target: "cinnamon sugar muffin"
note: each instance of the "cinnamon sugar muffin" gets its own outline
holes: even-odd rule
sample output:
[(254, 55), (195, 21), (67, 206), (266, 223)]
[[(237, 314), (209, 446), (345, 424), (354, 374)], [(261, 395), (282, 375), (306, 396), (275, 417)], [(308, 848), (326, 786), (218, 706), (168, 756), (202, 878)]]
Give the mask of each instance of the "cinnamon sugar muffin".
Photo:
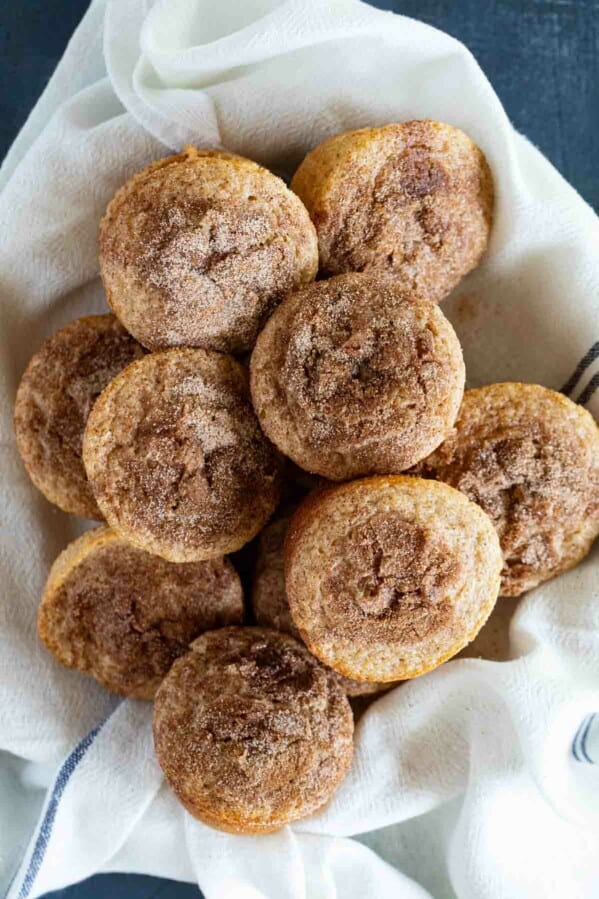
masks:
[(257, 341), (251, 360), (251, 387), (254, 406), (264, 431), (283, 453), (301, 467), (332, 480), (343, 480), (366, 474), (399, 472), (409, 467), (439, 445), (452, 428), (463, 394), (465, 372), (460, 344), (450, 323), (435, 304), (412, 296), (396, 281), (376, 273), (366, 274), (349, 273), (309, 285), (287, 297), (270, 318)]
[(326, 140), (309, 153), (295, 174), (291, 186), (308, 208), (318, 234), (321, 268), (328, 274), (376, 269), (396, 275), (404, 288), (438, 300), (445, 296), (479, 261), (487, 245), (492, 222), (493, 188), (491, 173), (481, 150), (459, 129), (435, 121), (423, 120), (341, 133)]
[(352, 756), (353, 717), (348, 701), (333, 674), (318, 663), (296, 639), (265, 628), (228, 628), (204, 634), (192, 644), (192, 651), (177, 661), (157, 692), (154, 716), (154, 741), (159, 762), (172, 789), (190, 813), (212, 827), (233, 833), (254, 834), (275, 831), (288, 823), (311, 814), (326, 803), (348, 771)]
[(231, 563), (223, 558), (177, 565), (137, 549), (109, 528), (102, 527), (86, 533), (67, 547), (52, 566), (38, 613), (38, 630), (40, 638), (60, 663), (93, 676), (108, 690), (134, 698), (151, 699), (174, 660), (188, 651), (190, 643), (204, 631), (242, 622), (243, 616), (243, 597), (239, 579)]
[(576, 565), (588, 552), (599, 531), (599, 431), (590, 413), (561, 394), (538, 385), (518, 383), (499, 383), (467, 391), (453, 433), (436, 452), (418, 467), (418, 473), (439, 479), (460, 490), (483, 508), (493, 522), (499, 535), (504, 558), (501, 593), (507, 596), (516, 596)]
[(498, 594), (502, 558), (497, 535), (488, 517), (462, 494), (444, 484), (405, 476), (367, 478), (326, 489), (309, 497), (293, 516), (285, 545), (285, 583), (293, 621), (310, 650), (326, 664), (348, 677), (381, 682), (415, 677), (429, 671), (457, 653), (474, 638), (490, 614)]
[(96, 499), (108, 523), (134, 544), (174, 562), (188, 562), (217, 557), (240, 548), (257, 534), (277, 505), (281, 465), (275, 451), (261, 431), (251, 406), (246, 370), (231, 357), (202, 349), (174, 349), (146, 356), (123, 371), (100, 396), (90, 414), (84, 439), (83, 454), (84, 462)]
[(279, 178), (252, 161), (230, 154), (187, 147), (181, 154), (162, 159), (137, 174), (120, 189), (108, 207), (100, 229), (100, 268), (110, 306), (125, 326), (145, 346), (152, 350), (175, 346), (195, 346), (237, 353), (250, 349), (264, 320), (287, 291), (314, 278), (319, 264), (315, 230), (302, 203)]
[(89, 412), (96, 398), (112, 379), (129, 363), (143, 355), (143, 349), (125, 330), (112, 314), (85, 317), (72, 322), (48, 339), (30, 361), (18, 388), (14, 416), (15, 435), (18, 449), (31, 480), (47, 499), (65, 511), (98, 520), (102, 518), (89, 485), (81, 457), (83, 434)]
[[(290, 518), (281, 518), (269, 524), (260, 534), (258, 554), (252, 588), (252, 604), (255, 618), (258, 624), (284, 632), (301, 639), (299, 632), (293, 623), (285, 590), (284, 565), (284, 557), (283, 550), (285, 537), (289, 526)], [(386, 689), (391, 685), (359, 681), (348, 678), (335, 672), (335, 676), (346, 694), (351, 697), (370, 695)]]

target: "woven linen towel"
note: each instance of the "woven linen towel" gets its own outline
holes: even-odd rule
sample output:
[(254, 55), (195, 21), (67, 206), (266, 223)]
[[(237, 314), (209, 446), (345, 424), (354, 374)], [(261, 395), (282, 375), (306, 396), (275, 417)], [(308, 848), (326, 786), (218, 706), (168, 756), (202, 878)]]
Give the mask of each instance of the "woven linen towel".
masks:
[(499, 101), (469, 52), (457, 41), (423, 24), (348, 0), (94, 0), (52, 79), (0, 171), (0, 419), (2, 500), (0, 562), (0, 871), (12, 899), (34, 897), (101, 871), (137, 871), (197, 882), (209, 899), (361, 899), (365, 896), (449, 899), (586, 899), (599, 893), (599, 724), (599, 612), (596, 551), (580, 567), (528, 594), (511, 622), (509, 662), (458, 659), (387, 694), (372, 705), (357, 727), (355, 760), (349, 776), (325, 812), (259, 839), (218, 834), (188, 816), (167, 790), (152, 752), (150, 703), (116, 701), (92, 681), (59, 667), (35, 639), (36, 608), (51, 561), (85, 525), (51, 508), (32, 487), (16, 455), (10, 411), (20, 374), (43, 338), (78, 315), (106, 308), (98, 275), (96, 238), (99, 219), (115, 188), (149, 161), (187, 143), (228, 148), (288, 174), (315, 143), (341, 129), (418, 118), (436, 118), (462, 128), (482, 147), (491, 165), (496, 185), (496, 217), (488, 255), (443, 305), (463, 344), (470, 386), (500, 380), (532, 381), (565, 391), (598, 413), (596, 328), (599, 305), (599, 223), (593, 212), (535, 148), (513, 130)]

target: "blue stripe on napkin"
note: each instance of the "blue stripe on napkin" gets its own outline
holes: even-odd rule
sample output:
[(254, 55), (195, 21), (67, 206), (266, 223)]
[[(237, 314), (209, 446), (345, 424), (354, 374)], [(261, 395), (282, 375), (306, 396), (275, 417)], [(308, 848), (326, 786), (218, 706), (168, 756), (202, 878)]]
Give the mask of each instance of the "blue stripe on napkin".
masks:
[[(572, 393), (584, 373), (588, 368), (599, 356), (599, 342), (597, 340), (580, 361), (569, 380), (565, 383), (560, 392), (568, 396)], [(582, 393), (577, 402), (582, 405), (589, 401), (594, 392), (599, 385), (599, 373), (596, 373)]]
[(90, 731), (77, 745), (63, 763), (55, 780), (29, 863), (21, 888), (18, 894), (18, 899), (27, 899), (42, 865), (50, 839), (60, 800), (71, 777), (108, 719), (106, 719)]
[(591, 398), (596, 390), (599, 386), (599, 372), (596, 372), (578, 398), (577, 403), (584, 406)]
[(572, 746), (572, 753), (577, 761), (595, 765), (595, 760), (591, 755), (589, 743), (589, 735), (593, 727), (597, 714), (593, 713), (585, 718), (581, 723), (574, 738)]

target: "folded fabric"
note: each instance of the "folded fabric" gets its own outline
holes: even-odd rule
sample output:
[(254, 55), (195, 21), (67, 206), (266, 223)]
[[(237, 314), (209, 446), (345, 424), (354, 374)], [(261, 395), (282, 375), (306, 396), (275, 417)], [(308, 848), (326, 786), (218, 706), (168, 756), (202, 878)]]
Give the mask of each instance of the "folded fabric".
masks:
[[(150, 703), (117, 702), (92, 681), (59, 667), (35, 638), (36, 607), (51, 561), (85, 525), (50, 507), (31, 485), (18, 459), (11, 428), (12, 404), (22, 369), (43, 338), (78, 315), (106, 308), (98, 275), (96, 238), (99, 219), (114, 190), (135, 170), (184, 143), (228, 147), (289, 175), (307, 150), (329, 134), (348, 128), (414, 118), (435, 118), (461, 127), (482, 147), (491, 165), (496, 185), (496, 215), (489, 254), (443, 305), (463, 344), (470, 386), (500, 380), (528, 380), (561, 389), (599, 413), (597, 345), (592, 333), (599, 316), (599, 222), (593, 212), (535, 148), (513, 130), (494, 92), (466, 48), (450, 37), (415, 21), (376, 10), (354, 0), (156, 0), (94, 0), (51, 81), (0, 170), (2, 304), (0, 308), (0, 477), (2, 482), (0, 712), (0, 871), (12, 899), (38, 896), (101, 871), (137, 871), (197, 882), (208, 899), (263, 899), (386, 896), (474, 899), (586, 899), (599, 893), (599, 715), (599, 612), (596, 550), (580, 567), (524, 597), (511, 623), (511, 661), (455, 660), (375, 701), (358, 725), (354, 766), (328, 809), (268, 837), (238, 837), (214, 832), (184, 813), (164, 784), (152, 751)], [(27, 851), (20, 860), (43, 785), (49, 788)]]

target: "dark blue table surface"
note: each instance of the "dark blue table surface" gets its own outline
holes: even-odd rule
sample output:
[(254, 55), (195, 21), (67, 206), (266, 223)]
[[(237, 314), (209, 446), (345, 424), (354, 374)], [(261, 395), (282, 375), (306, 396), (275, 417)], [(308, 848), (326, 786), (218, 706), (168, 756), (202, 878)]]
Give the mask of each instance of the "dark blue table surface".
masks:
[[(548, 157), (589, 203), (599, 210), (599, 180), (595, 174), (599, 152), (599, 20), (597, 0), (375, 0), (374, 5), (420, 19), (457, 37), (471, 49), (497, 92), (515, 126), (529, 137)], [(0, 82), (3, 86), (0, 122), (0, 158), (4, 155), (54, 69), (71, 34), (88, 5), (88, 0), (0, 0)], [(199, 896), (194, 886), (137, 875), (101, 875), (53, 895), (65, 899), (188, 899)]]

